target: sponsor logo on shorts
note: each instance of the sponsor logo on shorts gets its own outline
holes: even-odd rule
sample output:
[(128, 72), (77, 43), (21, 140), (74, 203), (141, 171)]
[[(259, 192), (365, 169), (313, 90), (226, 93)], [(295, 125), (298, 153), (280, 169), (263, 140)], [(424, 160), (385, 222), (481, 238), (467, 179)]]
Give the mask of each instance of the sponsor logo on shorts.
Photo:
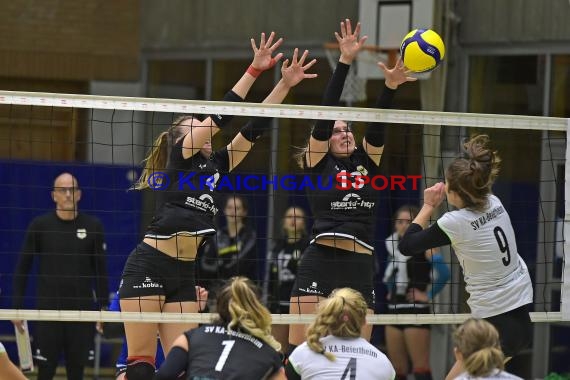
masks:
[(311, 294), (323, 295), (324, 296), (325, 295), (324, 292), (318, 289), (318, 285), (317, 282), (312, 282), (312, 284), (307, 288), (299, 288), (299, 291)]
[(144, 281), (139, 285), (134, 285), (133, 288), (136, 289), (159, 288), (163, 288), (163, 285), (158, 283), (154, 281), (149, 277), (146, 277)]

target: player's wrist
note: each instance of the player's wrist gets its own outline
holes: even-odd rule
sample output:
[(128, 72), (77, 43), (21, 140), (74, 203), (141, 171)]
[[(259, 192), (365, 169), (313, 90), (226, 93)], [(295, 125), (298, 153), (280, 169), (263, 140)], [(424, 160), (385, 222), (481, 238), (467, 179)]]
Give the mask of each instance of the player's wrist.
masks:
[(347, 65), (351, 65), (355, 58), (354, 56), (346, 55), (345, 55), (341, 53), (339, 60), (339, 62), (340, 62)]
[(253, 65), (250, 65), (246, 71), (248, 74), (255, 78), (259, 77), (263, 71), (263, 70), (256, 69)]
[(385, 81), (385, 86), (390, 89), (392, 90), (396, 90), (398, 88), (398, 84), (397, 82), (389, 81), (388, 79), (386, 80)]
[(264, 68), (260, 68), (256, 66), (254, 62), (252, 62), (246, 71), (248, 73), (254, 77), (255, 78), (257, 78), (262, 73), (267, 70), (273, 67), (276, 63), (276, 62), (275, 58), (271, 58), (271, 59), (268, 66)]

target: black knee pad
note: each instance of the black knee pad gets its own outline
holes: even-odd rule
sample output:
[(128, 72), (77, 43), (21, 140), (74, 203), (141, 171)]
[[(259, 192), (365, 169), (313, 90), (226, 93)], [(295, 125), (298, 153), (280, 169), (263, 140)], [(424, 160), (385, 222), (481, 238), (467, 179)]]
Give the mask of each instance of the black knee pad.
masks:
[(132, 361), (128, 360), (125, 378), (127, 380), (152, 380), (155, 374), (155, 368), (154, 361), (147, 360), (140, 358), (138, 358)]

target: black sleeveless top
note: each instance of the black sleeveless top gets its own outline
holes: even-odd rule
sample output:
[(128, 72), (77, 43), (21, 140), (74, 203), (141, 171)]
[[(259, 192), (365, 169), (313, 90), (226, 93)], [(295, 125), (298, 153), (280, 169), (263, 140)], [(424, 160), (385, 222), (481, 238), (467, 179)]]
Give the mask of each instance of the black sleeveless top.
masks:
[[(367, 176), (372, 177), (378, 173), (378, 167), (359, 144), (353, 154), (346, 158), (336, 158), (329, 151), (315, 167), (305, 169), (310, 173), (312, 182), (320, 185), (306, 188), (312, 211), (315, 218), (312, 231), (311, 244), (318, 238), (326, 236), (351, 239), (368, 248), (373, 250), (373, 235), (375, 212), (378, 201), (378, 192), (373, 189), (370, 183), (363, 185), (356, 180), (355, 176)], [(346, 180), (352, 183), (349, 189), (338, 189), (337, 177), (339, 173), (345, 176)]]
[(196, 236), (212, 235), (216, 232), (214, 221), (214, 217), (217, 213), (215, 186), (221, 175), (229, 171), (229, 155), (226, 147), (213, 153), (208, 159), (198, 152), (185, 160), (182, 154), (183, 137), (172, 148), (165, 173), (168, 183), (163, 190), (157, 190), (158, 209), (146, 231), (145, 236), (157, 239), (167, 239), (177, 234)]

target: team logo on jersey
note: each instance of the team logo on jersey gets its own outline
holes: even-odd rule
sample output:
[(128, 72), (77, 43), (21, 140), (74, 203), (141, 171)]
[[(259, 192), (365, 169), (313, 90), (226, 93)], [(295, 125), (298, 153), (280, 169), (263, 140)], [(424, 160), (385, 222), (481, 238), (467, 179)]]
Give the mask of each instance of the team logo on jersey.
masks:
[(78, 229), (77, 228), (76, 234), (77, 238), (81, 239), (85, 239), (87, 237), (87, 233), (86, 229), (82, 228)]
[(362, 165), (358, 165), (356, 169), (360, 174), (364, 176), (368, 175), (368, 172), (366, 168)]
[(199, 169), (205, 169), (207, 165), (205, 164), (200, 164), (198, 165)]
[(354, 210), (360, 207), (369, 209), (374, 208), (375, 202), (369, 202), (362, 199), (358, 194), (354, 193), (349, 193), (344, 196), (341, 201), (335, 201), (331, 202), (331, 210)]

